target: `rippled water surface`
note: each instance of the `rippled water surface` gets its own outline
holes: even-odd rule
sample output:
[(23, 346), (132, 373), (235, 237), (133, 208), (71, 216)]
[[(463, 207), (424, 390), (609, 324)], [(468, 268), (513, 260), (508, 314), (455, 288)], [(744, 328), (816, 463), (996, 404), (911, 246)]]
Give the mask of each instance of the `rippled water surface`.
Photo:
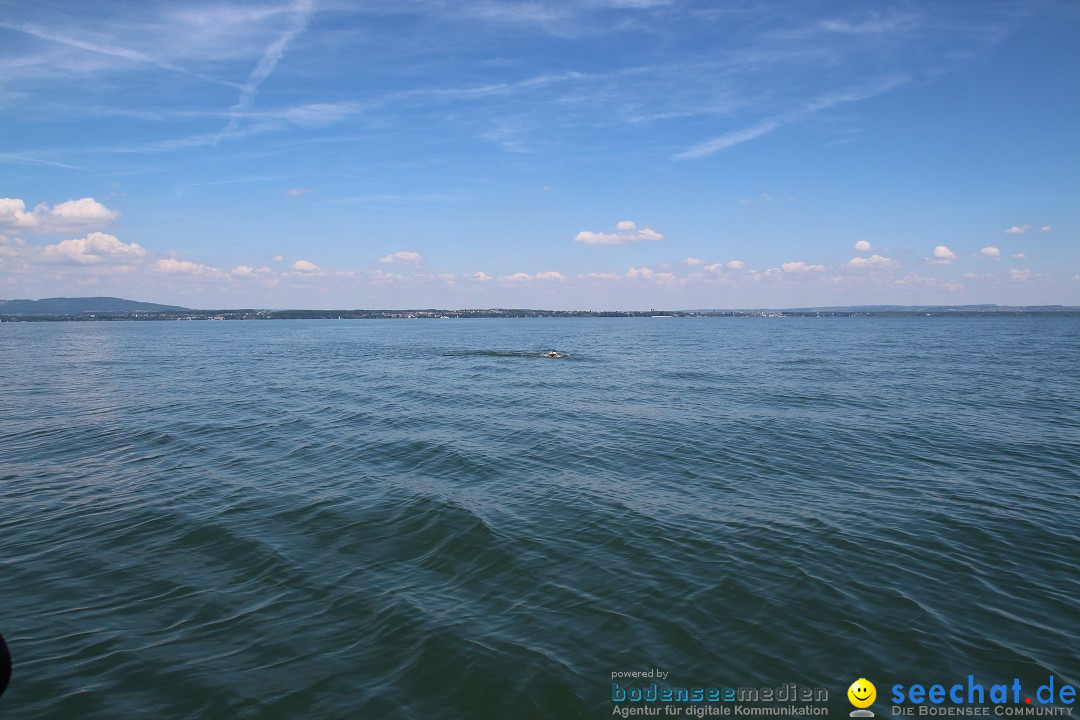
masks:
[(877, 711), (887, 716), (885, 685), (967, 678), (1080, 681), (1080, 321), (1074, 318), (754, 319), (589, 319), (2, 324), (0, 328), (0, 627), (15, 656), (15, 675), (0, 704), (4, 718), (610, 718), (612, 672), (660, 667), (682, 685), (799, 685), (828, 687), (833, 715), (846, 716), (845, 688), (856, 677), (880, 678)]

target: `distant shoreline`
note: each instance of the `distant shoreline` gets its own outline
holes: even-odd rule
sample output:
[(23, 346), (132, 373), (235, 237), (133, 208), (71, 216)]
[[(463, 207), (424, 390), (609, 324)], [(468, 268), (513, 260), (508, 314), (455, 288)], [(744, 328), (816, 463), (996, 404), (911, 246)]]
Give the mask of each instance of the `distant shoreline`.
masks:
[(615, 317), (652, 319), (731, 318), (763, 317), (768, 318), (829, 318), (906, 317), (1080, 317), (1080, 308), (1065, 308), (1060, 310), (1025, 308), (963, 310), (946, 308), (914, 309), (906, 310), (810, 310), (622, 311), (544, 310), (518, 309), (463, 310), (264, 310), (245, 309), (225, 310), (189, 310), (177, 312), (128, 312), (0, 314), (0, 322), (194, 321), (235, 320), (294, 320), (298, 319), (343, 320), (418, 319), (591, 318)]

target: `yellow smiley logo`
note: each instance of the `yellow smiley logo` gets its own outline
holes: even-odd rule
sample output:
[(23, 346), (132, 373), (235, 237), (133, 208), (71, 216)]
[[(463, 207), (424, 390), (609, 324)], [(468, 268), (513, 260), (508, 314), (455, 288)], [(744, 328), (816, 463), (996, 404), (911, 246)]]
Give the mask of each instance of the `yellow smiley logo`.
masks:
[(847, 693), (850, 703), (857, 708), (867, 708), (876, 700), (876, 689), (874, 685), (863, 677), (852, 683)]

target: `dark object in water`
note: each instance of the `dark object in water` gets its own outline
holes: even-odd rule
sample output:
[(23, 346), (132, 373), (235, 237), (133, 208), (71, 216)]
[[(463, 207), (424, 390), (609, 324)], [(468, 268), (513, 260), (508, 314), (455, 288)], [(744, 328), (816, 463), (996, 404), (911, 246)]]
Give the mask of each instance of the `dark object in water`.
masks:
[(8, 687), (12, 669), (12, 661), (10, 653), (2, 635), (0, 635), (0, 697)]

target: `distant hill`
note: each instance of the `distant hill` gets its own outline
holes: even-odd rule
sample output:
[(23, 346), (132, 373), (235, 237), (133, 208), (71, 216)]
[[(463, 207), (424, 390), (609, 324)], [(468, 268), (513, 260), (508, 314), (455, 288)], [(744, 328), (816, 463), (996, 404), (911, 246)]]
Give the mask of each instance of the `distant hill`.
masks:
[(0, 314), (5, 320), (45, 322), (50, 321), (200, 319), (226, 320), (241, 319), (361, 319), (388, 318), (498, 318), (521, 317), (626, 317), (753, 316), (924, 316), (944, 317), (999, 316), (1080, 316), (1080, 307), (1056, 305), (1032, 306), (969, 305), (948, 306), (944, 305), (925, 306), (877, 305), (790, 308), (667, 310), (532, 310), (528, 309), (416, 310), (268, 310), (239, 309), (195, 310), (182, 307), (135, 301), (112, 297), (85, 297), (81, 298), (49, 298), (38, 300), (0, 300)]
[(975, 312), (992, 312), (999, 313), (1022, 312), (1028, 313), (1037, 312), (1041, 313), (1052, 312), (1074, 312), (1079, 309), (1074, 306), (1053, 305), (1031, 306), (1004, 306), (992, 304), (978, 304), (976, 305), (944, 305), (922, 306), (881, 305), (808, 308), (795, 308), (791, 311), (802, 312), (823, 312), (827, 311), (846, 312), (870, 312), (877, 313), (900, 312), (928, 312), (937, 313), (960, 312), (970, 313)]
[(76, 315), (94, 313), (170, 312), (182, 312), (188, 310), (182, 307), (135, 301), (112, 297), (82, 297), (78, 298), (48, 298), (37, 300), (18, 299), (12, 300), (0, 300), (0, 314), (19, 315)]
[(695, 310), (686, 312), (761, 312), (766, 311), (800, 313), (934, 313), (1041, 313), (1064, 312), (1073, 313), (1080, 311), (1080, 307), (1057, 305), (1033, 306), (1004, 306), (992, 304), (981, 304), (979, 305), (939, 305), (927, 306), (905, 305), (874, 305), (780, 308), (767, 308), (724, 310)]

